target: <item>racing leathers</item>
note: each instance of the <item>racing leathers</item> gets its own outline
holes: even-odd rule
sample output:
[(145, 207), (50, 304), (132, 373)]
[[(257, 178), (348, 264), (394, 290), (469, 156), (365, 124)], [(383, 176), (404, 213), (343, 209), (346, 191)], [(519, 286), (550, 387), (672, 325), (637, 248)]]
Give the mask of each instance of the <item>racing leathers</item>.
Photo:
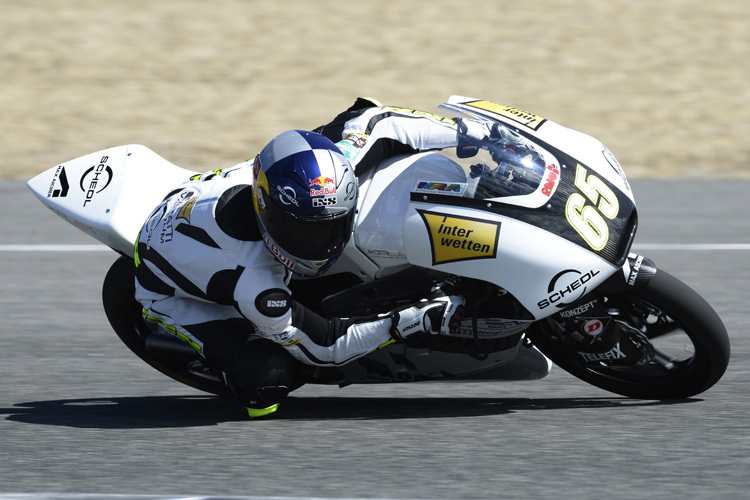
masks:
[[(251, 199), (252, 164), (251, 160), (230, 168), (196, 176), (171, 192), (146, 220), (136, 244), (136, 299), (143, 305), (145, 318), (187, 342), (206, 357), (212, 365), (222, 371), (228, 384), (242, 376), (233, 366), (243, 363), (238, 353), (249, 351), (258, 337), (271, 340), (303, 364), (323, 366), (342, 365), (410, 333), (402, 330), (410, 319), (419, 319), (421, 328), (436, 332), (449, 327), (445, 323), (461, 305), (460, 300), (446, 298), (443, 303), (423, 304), (388, 315), (365, 320), (352, 318), (325, 319), (293, 300), (288, 285), (290, 272), (263, 240), (257, 226)], [(331, 139), (350, 160), (358, 175), (392, 155), (456, 146), (458, 123), (453, 120), (413, 110), (380, 106), (372, 101), (360, 99), (354, 105), (329, 124), (316, 130)], [(254, 367), (260, 372), (287, 369), (289, 363), (271, 367)], [(424, 314), (427, 305), (440, 306), (439, 312), (447, 315)], [(252, 403), (264, 398), (255, 393), (244, 398)]]

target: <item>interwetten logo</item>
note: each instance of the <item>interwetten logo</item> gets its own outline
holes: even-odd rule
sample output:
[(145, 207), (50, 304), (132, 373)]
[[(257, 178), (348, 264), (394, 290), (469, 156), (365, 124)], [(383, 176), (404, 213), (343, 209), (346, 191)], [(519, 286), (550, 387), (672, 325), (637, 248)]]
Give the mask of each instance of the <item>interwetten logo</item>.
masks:
[(444, 263), (476, 259), (490, 259), (496, 257), (500, 226), (500, 222), (488, 221), (466, 217), (452, 216), (444, 214), (418, 210), (429, 232), (432, 252), (432, 265)]
[(546, 120), (538, 115), (521, 110), (517, 108), (503, 105), (487, 101), (481, 100), (479, 101), (467, 102), (465, 105), (489, 111), (519, 123), (536, 131)]

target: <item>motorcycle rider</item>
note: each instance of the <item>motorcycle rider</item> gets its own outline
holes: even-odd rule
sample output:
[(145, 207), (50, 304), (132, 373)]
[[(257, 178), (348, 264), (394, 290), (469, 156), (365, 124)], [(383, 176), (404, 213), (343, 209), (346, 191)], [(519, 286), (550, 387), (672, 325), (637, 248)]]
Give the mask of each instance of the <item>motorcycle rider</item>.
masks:
[(454, 120), (418, 111), (383, 106), (373, 100), (361, 98), (331, 122), (312, 131), (288, 131), (271, 140), (256, 157), (231, 168), (196, 176), (171, 192), (146, 220), (136, 243), (136, 297), (144, 309), (144, 317), (197, 349), (222, 376), (252, 417), (273, 413), (290, 391), (300, 386), (297, 362), (320, 366), (339, 366), (416, 332), (445, 333), (459, 325), (464, 299), (456, 295), (440, 296), (375, 317), (325, 319), (293, 300), (287, 285), (292, 274), (311, 277), (324, 273), (341, 254), (352, 234), (357, 201), (357, 176), (393, 155), (457, 146), (458, 136), (468, 133), (479, 141), (493, 133), (481, 122)]

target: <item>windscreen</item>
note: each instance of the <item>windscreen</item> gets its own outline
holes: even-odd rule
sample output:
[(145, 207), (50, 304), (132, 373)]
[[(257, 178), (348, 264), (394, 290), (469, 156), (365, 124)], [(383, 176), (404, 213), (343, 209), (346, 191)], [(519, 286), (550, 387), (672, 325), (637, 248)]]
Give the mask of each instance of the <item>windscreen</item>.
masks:
[(533, 141), (517, 132), (505, 124), (478, 116), (467, 116), (464, 112), (445, 113), (452, 110), (448, 104), (438, 108), (437, 112), (457, 118), (478, 120), (490, 124), (492, 129), (491, 136), (480, 141), (469, 136), (459, 135), (458, 147), (441, 150), (442, 154), (459, 164), (466, 174), (466, 188), (462, 196), (477, 199), (489, 199), (519, 197), (531, 194), (540, 189), (543, 180), (549, 181), (548, 165), (555, 170), (559, 164), (554, 156)]

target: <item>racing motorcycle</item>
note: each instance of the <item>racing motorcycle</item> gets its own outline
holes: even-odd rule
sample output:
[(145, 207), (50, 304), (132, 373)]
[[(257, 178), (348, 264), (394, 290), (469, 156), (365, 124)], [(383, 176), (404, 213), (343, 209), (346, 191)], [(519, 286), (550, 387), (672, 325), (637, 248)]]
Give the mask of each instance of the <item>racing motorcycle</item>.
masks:
[[(659, 268), (650, 258), (629, 252), (639, 223), (635, 202), (625, 174), (612, 153), (597, 140), (531, 113), (479, 99), (454, 96), (437, 108), (436, 119), (468, 118), (485, 122), (494, 132), (486, 142), (460, 136), (457, 147), (392, 158), (358, 178), (360, 193), (354, 234), (342, 255), (324, 276), (290, 281), (294, 298), (325, 317), (348, 317), (386, 312), (438, 292), (461, 293), (466, 299), (466, 317), (451, 335), (415, 334), (341, 367), (301, 367), (305, 383), (340, 385), (449, 379), (468, 380), (531, 380), (546, 377), (553, 363), (582, 380), (616, 394), (643, 399), (687, 398), (708, 390), (721, 378), (729, 362), (730, 350), (726, 329), (713, 309), (694, 290)], [(214, 394), (232, 395), (214, 370), (192, 346), (144, 321), (141, 306), (134, 300), (134, 242), (148, 213), (179, 183), (206, 175), (180, 168), (142, 145), (127, 145), (93, 153), (49, 169), (27, 182), (37, 198), (59, 216), (120, 254), (103, 280), (103, 306), (112, 328), (132, 352), (159, 371), (183, 383)], [(320, 192), (336, 192), (336, 179), (314, 179)], [(207, 176), (227, 174), (219, 169)]]

